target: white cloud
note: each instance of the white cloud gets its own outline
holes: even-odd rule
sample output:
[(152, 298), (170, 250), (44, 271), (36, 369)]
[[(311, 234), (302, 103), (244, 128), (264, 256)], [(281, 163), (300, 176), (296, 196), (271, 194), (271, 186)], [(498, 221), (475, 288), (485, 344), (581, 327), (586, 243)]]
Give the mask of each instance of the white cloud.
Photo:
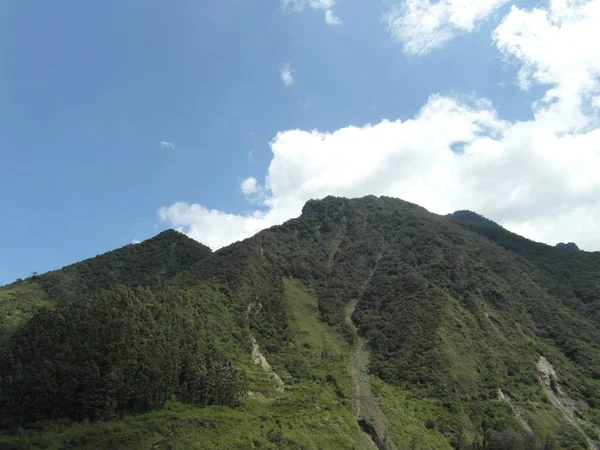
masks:
[(183, 232), (213, 249), (217, 249), (236, 241), (250, 236), (264, 228), (265, 221), (263, 212), (255, 212), (244, 216), (229, 214), (216, 210), (211, 210), (196, 204), (176, 203), (168, 207), (160, 208), (159, 215), (161, 220), (169, 222)]
[(600, 1), (564, 0), (552, 0), (550, 10), (536, 9), (528, 11), (513, 7), (494, 33), (494, 39), (499, 49), (522, 64), (519, 74), (519, 82), (524, 89), (534, 82), (552, 86), (538, 105), (536, 113), (544, 115), (543, 119), (566, 130), (572, 127), (585, 127), (589, 125), (590, 117), (586, 116), (584, 107), (586, 102), (594, 103), (593, 94), (599, 92), (600, 58)]
[(290, 86), (294, 83), (294, 79), (291, 67), (289, 63), (285, 63), (280, 69), (280, 73), (281, 79), (285, 86), (289, 87)]
[(337, 0), (311, 0), (310, 3), (311, 8), (316, 9), (324, 9), (329, 10), (335, 6)]
[(258, 183), (255, 177), (250, 177), (241, 182), (240, 187), (241, 190), (243, 194), (247, 196), (250, 195), (254, 194), (258, 192)]
[(401, 4), (395, 4), (384, 17), (390, 32), (394, 38), (403, 43), (403, 50), (409, 54), (425, 54), (441, 46), (458, 34), (473, 31), (479, 23), (484, 21), (495, 11), (510, 0), (440, 0), (433, 3), (429, 0), (402, 0)]
[(303, 10), (305, 6), (305, 0), (281, 0), (282, 9), (285, 11), (294, 12), (299, 12)]
[[(422, 205), (435, 213), (448, 213), (458, 209), (472, 209), (501, 223), (510, 229), (529, 238), (553, 244), (560, 241), (573, 241), (586, 250), (600, 250), (600, 236), (595, 231), (600, 220), (600, 112), (590, 107), (598, 98), (600, 39), (593, 39), (600, 1), (553, 0), (548, 10), (524, 10), (513, 8), (494, 33), (494, 41), (499, 49), (520, 64), (522, 84), (535, 83), (547, 85), (546, 96), (532, 105), (533, 117), (529, 120), (510, 122), (499, 117), (491, 103), (484, 100), (472, 101), (433, 94), (412, 120), (384, 121), (359, 127), (349, 126), (330, 133), (315, 131), (291, 130), (278, 133), (270, 144), (273, 156), (263, 183), (262, 208), (247, 214), (228, 214), (192, 204), (178, 204), (160, 210), (160, 217), (202, 242), (217, 248), (298, 215), (306, 200), (332, 195), (355, 197), (371, 194), (398, 197)], [(548, 55), (549, 41), (558, 45)], [(462, 148), (461, 154), (451, 151), (456, 145)]]
[(325, 20), (326, 24), (331, 25), (341, 25), (342, 23), (341, 19), (335, 15), (333, 11), (331, 9), (327, 9), (325, 12)]
[(141, 241), (136, 239), (135, 238), (132, 242), (132, 244), (136, 245), (141, 243)]
[(281, 3), (284, 11), (293, 12), (302, 12), (307, 6), (311, 9), (316, 10), (324, 10), (325, 23), (329, 25), (342, 25), (342, 20), (335, 15), (333, 8), (336, 6), (337, 0), (282, 0)]
[(166, 141), (161, 141), (160, 143), (161, 147), (172, 150), (173, 150), (177, 147), (174, 144)]

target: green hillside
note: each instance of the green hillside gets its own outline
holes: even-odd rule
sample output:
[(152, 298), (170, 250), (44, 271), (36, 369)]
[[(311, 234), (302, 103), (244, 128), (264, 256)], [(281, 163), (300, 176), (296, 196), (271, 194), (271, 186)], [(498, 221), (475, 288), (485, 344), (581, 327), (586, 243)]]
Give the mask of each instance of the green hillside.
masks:
[(0, 368), (0, 448), (327, 449), (598, 449), (600, 430), (600, 254), (566, 250), (528, 241), (473, 213), (437, 216), (418, 206), (397, 199), (369, 197), (351, 200), (331, 197), (307, 203), (300, 217), (215, 252), (173, 231), (60, 270), (0, 288), (1, 363)]
[(141, 286), (157, 286), (176, 274), (187, 268), (211, 254), (211, 249), (173, 230), (169, 230), (139, 244), (132, 244), (61, 269), (41, 275), (35, 275), (25, 280), (21, 280), (0, 289), (0, 342), (5, 341), (16, 330), (17, 326), (31, 317), (33, 313), (43, 307), (51, 307), (58, 302), (67, 302), (118, 284), (132, 287)]

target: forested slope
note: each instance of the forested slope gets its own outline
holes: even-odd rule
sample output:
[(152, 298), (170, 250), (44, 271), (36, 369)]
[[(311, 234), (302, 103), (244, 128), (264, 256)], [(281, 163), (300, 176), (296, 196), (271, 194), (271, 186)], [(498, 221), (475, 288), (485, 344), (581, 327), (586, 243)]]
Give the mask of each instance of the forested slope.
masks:
[[(58, 448), (71, 438), (84, 448), (102, 448), (108, 438), (127, 448), (137, 448), (127, 440), (142, 429), (142, 416), (152, 423), (149, 438), (156, 444), (184, 448), (368, 448), (548, 449), (592, 447), (600, 439), (600, 329), (598, 325), (600, 255), (571, 251), (531, 242), (469, 212), (443, 217), (398, 199), (369, 197), (351, 200), (330, 197), (307, 203), (300, 217), (213, 253), (174, 232), (161, 233), (144, 252), (133, 246), (21, 283), (21, 299), (0, 302), (7, 314), (16, 314), (24, 324), (4, 346), (0, 400), (6, 432), (2, 437), (15, 448), (47, 441)], [(94, 429), (103, 437), (75, 439), (82, 427), (47, 420), (59, 418), (110, 420), (86, 426), (85, 434)], [(26, 437), (16, 431), (15, 424), (30, 427), (35, 423), (38, 431)], [(370, 375), (358, 379), (357, 350), (368, 352), (358, 359)], [(373, 414), (356, 411), (365, 392), (364, 404), (373, 404)], [(19, 284), (0, 289), (0, 300), (14, 294)], [(56, 306), (27, 319), (44, 301)], [(216, 381), (219, 369), (231, 374), (224, 385)], [(206, 429), (184, 425), (190, 420), (212, 424)], [(370, 382), (370, 388), (357, 393), (358, 386)], [(18, 407), (16, 398), (30, 399)], [(129, 336), (132, 346), (122, 344)]]
[(7, 339), (15, 330), (18, 325), (32, 316), (35, 311), (42, 307), (50, 307), (59, 302), (67, 302), (77, 298), (118, 284), (131, 287), (144, 286), (157, 286), (169, 278), (211, 254), (211, 249), (173, 230), (169, 230), (139, 244), (133, 244), (60, 269), (40, 275), (36, 274), (25, 280), (21, 280), (0, 289), (0, 342)]

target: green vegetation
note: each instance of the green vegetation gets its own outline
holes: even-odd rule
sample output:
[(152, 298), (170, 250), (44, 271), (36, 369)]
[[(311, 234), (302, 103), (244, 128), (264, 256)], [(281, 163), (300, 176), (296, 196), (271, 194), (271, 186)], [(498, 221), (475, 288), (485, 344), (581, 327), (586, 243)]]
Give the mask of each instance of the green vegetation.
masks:
[(205, 324), (206, 313), (191, 295), (169, 289), (155, 292), (140, 288), (133, 290), (121, 286), (78, 301), (59, 304), (55, 310), (44, 310), (35, 316), (13, 336), (0, 365), (0, 424), (12, 426), (65, 417), (80, 420), (106, 419), (116, 414), (145, 412), (159, 408), (174, 395), (193, 405), (236, 405), (246, 393), (246, 387), (237, 370), (214, 344)]
[(466, 210), (460, 210), (462, 211), (457, 211), (451, 214), (450, 216), (458, 220), (463, 221), (467, 221), (481, 225), (489, 226), (494, 227), (501, 227), (499, 224), (474, 212)]
[(33, 277), (46, 292), (50, 301), (68, 301), (76, 299), (83, 295), (96, 292), (117, 284), (131, 287), (142, 286), (157, 286), (178, 273), (210, 255), (211, 249), (173, 230), (168, 230), (140, 244), (132, 244), (119, 249), (43, 275)]
[(21, 280), (0, 289), (0, 345), (6, 342), (20, 324), (28, 320), (39, 310), (46, 307), (53, 307), (55, 303), (71, 301), (116, 285), (123, 285), (131, 287), (144, 286), (150, 287), (159, 285), (168, 279), (210, 255), (211, 249), (173, 230), (168, 230), (140, 244), (133, 244), (52, 272), (41, 275), (35, 274), (27, 280)]
[(571, 242), (566, 243), (561, 242), (557, 244), (556, 244), (555, 248), (560, 249), (572, 251), (580, 251), (579, 247), (575, 243)]
[(562, 300), (566, 307), (572, 309), (596, 323), (600, 323), (600, 287), (598, 283), (598, 275), (600, 271), (600, 252), (565, 251), (561, 248), (557, 248), (531, 241), (508, 231), (467, 221), (459, 221), (458, 224), (467, 229), (483, 236), (496, 243), (509, 252), (522, 258), (528, 266), (527, 272), (531, 273), (534, 280), (545, 288), (552, 295)]
[[(373, 448), (365, 432), (383, 449), (584, 449), (600, 434), (600, 254), (554, 248), (529, 241), (468, 210), (444, 218), (398, 199), (369, 197), (351, 200), (330, 197), (306, 203), (302, 216), (212, 254), (207, 248), (175, 232), (165, 232), (151, 240), (0, 289), (0, 330), (3, 334), (0, 394), (6, 431), (0, 435), (0, 448), (221, 448)], [(550, 387), (568, 403), (571, 414), (558, 409), (548, 396), (536, 366), (543, 355), (556, 372)], [(365, 402), (377, 414), (357, 414), (356, 390), (360, 382), (368, 386)], [(369, 375), (357, 379), (356, 357), (369, 362)], [(251, 353), (261, 352), (271, 366), (268, 370), (253, 363)], [(349, 323), (346, 308), (352, 299), (357, 303)], [(284, 381), (283, 393), (271, 370)]]
[(220, 407), (195, 408), (176, 402), (169, 402), (160, 411), (133, 416), (127, 416), (123, 419), (92, 423), (75, 423), (53, 422), (34, 429), (23, 430), (12, 435), (0, 435), (0, 449), (46, 449), (50, 450), (73, 449), (104, 450), (110, 448), (123, 448), (141, 450), (152, 448), (163, 450), (175, 449), (204, 450), (222, 449), (245, 450), (256, 448), (271, 450), (287, 449), (294, 450), (336, 450), (340, 448), (351, 450), (362, 450), (368, 448), (353, 421), (353, 417), (344, 409), (325, 409), (319, 404), (300, 403), (292, 401), (281, 405), (272, 400), (253, 400), (235, 409)]
[(44, 291), (36, 281), (20, 281), (0, 289), (0, 346), (4, 345), (20, 324), (26, 321), (42, 308), (52, 307), (53, 303), (48, 301)]
[(353, 384), (349, 369), (352, 347), (329, 327), (318, 319), (318, 307), (316, 298), (305, 290), (299, 282), (290, 280), (284, 280), (288, 308), (291, 338), (285, 348), (269, 356), (269, 359), (283, 379), (290, 388), (295, 388), (298, 383), (309, 383), (304, 389), (309, 390), (313, 389), (318, 390), (321, 385), (329, 383), (340, 400), (352, 398)]
[[(344, 448), (360, 450), (368, 445), (349, 407), (352, 390), (352, 382), (348, 366), (352, 348), (316, 316), (316, 300), (298, 281), (284, 280), (284, 302), (290, 307), (289, 326), (294, 332), (294, 338), (284, 351), (273, 357), (273, 369), (283, 376), (286, 384), (284, 393), (276, 392), (275, 385), (264, 372), (250, 363), (248, 355), (238, 354), (240, 367), (244, 367), (248, 381), (247, 389), (256, 395), (234, 408), (215, 406), (198, 408), (185, 405), (177, 401), (168, 401), (160, 411), (117, 418), (103, 422), (79, 422), (64, 421), (40, 422), (33, 428), (0, 435), (0, 448), (49, 448), (83, 448), (90, 449), (123, 448), (243, 449), (254, 448), (277, 449), (332, 449)], [(295, 371), (294, 364), (299, 362), (304, 365)], [(229, 344), (229, 352), (234, 351), (236, 345)], [(297, 351), (302, 351), (302, 358), (295, 357)]]

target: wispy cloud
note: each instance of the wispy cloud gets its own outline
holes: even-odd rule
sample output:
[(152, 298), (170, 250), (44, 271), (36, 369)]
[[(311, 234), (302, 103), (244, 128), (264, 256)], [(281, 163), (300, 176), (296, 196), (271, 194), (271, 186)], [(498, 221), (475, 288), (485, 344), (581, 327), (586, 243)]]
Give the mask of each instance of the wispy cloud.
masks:
[(161, 141), (160, 143), (161, 147), (168, 149), (174, 150), (176, 147), (174, 144), (166, 141)]
[(141, 241), (136, 239), (135, 238), (132, 242), (132, 244), (136, 245), (141, 243)]
[(326, 24), (331, 25), (341, 25), (342, 23), (341, 19), (334, 14), (333, 10), (329, 9), (325, 11), (325, 20)]
[(337, 2), (337, 0), (281, 0), (281, 4), (284, 11), (291, 12), (302, 12), (307, 5), (310, 9), (317, 10), (324, 10), (325, 12), (324, 19), (325, 17), (325, 23), (329, 25), (341, 25), (342, 21), (339, 17), (335, 15), (333, 9)]
[(305, 4), (304, 0), (281, 0), (282, 9), (285, 11), (292, 12), (299, 12), (303, 10), (305, 5)]
[(383, 17), (393, 38), (403, 44), (404, 52), (408, 54), (422, 55), (439, 48), (459, 34), (473, 32), (477, 26), (510, 0), (479, 0), (475, 1), (441, 0), (434, 2), (427, 0), (394, 0), (391, 10)]
[(281, 79), (285, 86), (289, 87), (290, 86), (294, 83), (294, 79), (291, 67), (289, 63), (285, 63), (280, 69), (280, 73)]

